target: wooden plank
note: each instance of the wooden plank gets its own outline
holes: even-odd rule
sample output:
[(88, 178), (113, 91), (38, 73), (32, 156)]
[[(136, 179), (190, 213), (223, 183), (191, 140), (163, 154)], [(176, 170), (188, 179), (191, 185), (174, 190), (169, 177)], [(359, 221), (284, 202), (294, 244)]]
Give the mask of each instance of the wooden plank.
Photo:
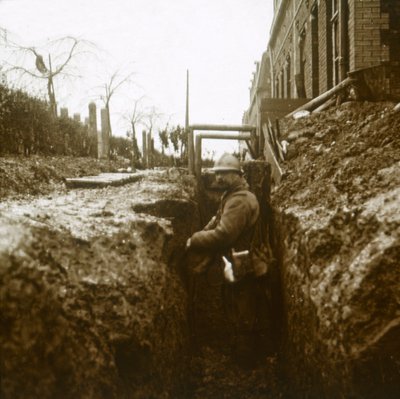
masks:
[(283, 173), (283, 172), (276, 157), (273, 149), (268, 139), (269, 135), (268, 128), (266, 124), (263, 124), (262, 128), (265, 139), (265, 145), (266, 159), (271, 165), (271, 174), (274, 180), (275, 184), (279, 184), (281, 180)]
[[(279, 141), (278, 134), (274, 128), (270, 120), (268, 118), (268, 125), (267, 125), (269, 133), (269, 137), (271, 138), (271, 145), (274, 151), (275, 155), (275, 157), (281, 161), (284, 161), (284, 155), (282, 147)], [(278, 127), (279, 129), (279, 124)]]
[(251, 156), (253, 159), (257, 159), (257, 157), (255, 152), (251, 144), (250, 140), (245, 140), (246, 144)]
[(67, 188), (96, 188), (110, 186), (118, 186), (138, 181), (143, 178), (144, 174), (134, 173), (103, 173), (96, 176), (89, 176), (77, 178), (69, 178), (65, 179), (65, 184)]

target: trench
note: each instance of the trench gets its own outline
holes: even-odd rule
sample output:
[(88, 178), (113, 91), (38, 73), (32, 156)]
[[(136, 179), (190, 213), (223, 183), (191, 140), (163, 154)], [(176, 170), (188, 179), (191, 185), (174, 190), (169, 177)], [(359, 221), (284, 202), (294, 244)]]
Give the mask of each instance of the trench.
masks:
[[(346, 210), (314, 214), (298, 209), (279, 211), (269, 205), (267, 212), (271, 245), (277, 259), (276, 273), (271, 282), (273, 348), (251, 370), (240, 367), (232, 357), (230, 349), (231, 332), (221, 300), (222, 276), (215, 268), (197, 279), (195, 298), (191, 289), (190, 269), (193, 264), (185, 255), (184, 248), (187, 237), (200, 228), (215, 211), (220, 194), (214, 190), (198, 191), (194, 180), (181, 171), (153, 171), (141, 181), (122, 187), (97, 190), (74, 190), (63, 196), (56, 195), (0, 206), (0, 386), (1, 398), (224, 398), (360, 398), (399, 397), (399, 348), (396, 298), (397, 292), (399, 247), (393, 232), (397, 231), (395, 205), (398, 195), (390, 191), (378, 205), (384, 204), (384, 210), (354, 214)], [(250, 187), (262, 192), (259, 175), (249, 173)], [(366, 255), (357, 260), (358, 269), (352, 268), (355, 259), (349, 252), (350, 247)], [(393, 223), (386, 228), (382, 214), (391, 215)], [(208, 175), (204, 176), (204, 184), (213, 187)], [(348, 270), (354, 270), (354, 276), (344, 279)], [(342, 251), (340, 262), (333, 262), (338, 252)], [(348, 280), (360, 282), (355, 290)]]
[[(278, 362), (280, 317), (280, 298), (279, 279), (275, 277), (274, 282), (269, 283), (270, 288), (274, 284), (273, 297), (274, 305), (272, 311), (270, 325), (271, 333), (268, 337), (264, 337), (259, 349), (262, 353), (252, 367), (244, 367), (235, 360), (232, 351), (232, 343), (233, 329), (225, 307), (224, 289), (227, 285), (222, 273), (221, 264), (212, 264), (206, 272), (199, 275), (192, 272), (198, 259), (185, 253), (184, 248), (187, 238), (195, 231), (201, 229), (216, 212), (219, 204), (219, 200), (222, 193), (216, 189), (213, 175), (206, 174), (202, 175), (202, 180), (197, 182), (191, 200), (182, 202), (178, 199), (160, 200), (151, 204), (138, 204), (133, 208), (135, 212), (141, 212), (158, 217), (166, 218), (172, 221), (173, 235), (164, 252), (166, 262), (171, 270), (177, 270), (185, 291), (187, 307), (188, 339), (188, 351), (184, 357), (186, 361), (186, 372), (185, 381), (178, 391), (174, 392), (173, 397), (192, 398), (215, 398), (219, 397), (240, 398), (282, 398), (283, 390)], [(263, 188), (254, 186), (265, 177), (268, 186), (270, 170), (265, 162), (248, 163), (247, 174), (252, 176), (254, 192)], [(267, 213), (268, 223), (273, 237), (272, 208), (270, 206)]]
[(264, 364), (253, 370), (243, 370), (232, 360), (229, 350), (229, 337), (232, 333), (227, 326), (220, 296), (222, 282), (220, 273), (209, 273), (197, 282), (197, 297), (194, 305), (189, 275), (192, 266), (184, 251), (186, 239), (199, 228), (216, 208), (220, 194), (212, 193), (201, 208), (195, 181), (181, 170), (152, 171), (142, 180), (125, 186), (86, 190), (76, 189), (62, 195), (56, 194), (27, 200), (6, 202), (0, 206), (0, 386), (1, 398), (182, 398), (230, 397), (234, 398), (277, 397), (276, 356), (270, 356)]

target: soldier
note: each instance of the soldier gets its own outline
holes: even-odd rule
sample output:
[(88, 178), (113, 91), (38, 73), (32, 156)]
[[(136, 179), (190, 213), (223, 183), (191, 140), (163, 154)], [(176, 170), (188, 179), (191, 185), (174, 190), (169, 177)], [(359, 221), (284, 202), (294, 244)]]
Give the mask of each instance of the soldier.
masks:
[[(234, 354), (239, 363), (246, 365), (252, 364), (256, 353), (254, 332), (257, 317), (256, 313), (257, 303), (256, 295), (257, 287), (256, 277), (252, 271), (252, 264), (249, 252), (257, 220), (259, 216), (259, 204), (255, 195), (249, 191), (249, 187), (243, 176), (239, 161), (234, 155), (224, 154), (216, 163), (213, 169), (215, 173), (217, 184), (225, 190), (217, 213), (202, 230), (193, 234), (187, 241), (187, 250), (206, 252), (210, 255), (208, 259), (212, 259), (217, 255), (219, 260), (223, 259), (225, 265), (224, 274), (227, 281), (225, 292), (230, 319), (233, 325), (233, 333), (234, 339), (233, 346)], [(199, 272), (198, 265), (195, 266)], [(204, 268), (204, 263), (200, 268)]]

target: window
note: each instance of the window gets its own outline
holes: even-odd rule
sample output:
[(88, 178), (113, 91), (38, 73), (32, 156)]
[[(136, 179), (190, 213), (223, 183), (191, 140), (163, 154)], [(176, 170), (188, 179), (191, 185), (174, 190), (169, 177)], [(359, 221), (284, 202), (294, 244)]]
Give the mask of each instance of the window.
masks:
[(287, 98), (291, 98), (291, 63), (290, 56), (288, 56), (286, 60), (285, 67), (285, 97)]
[(331, 24), (332, 51), (332, 68), (333, 74), (332, 78), (333, 82), (333, 85), (337, 85), (339, 82), (339, 77), (340, 47), (340, 43), (339, 20), (339, 15), (338, 0), (331, 0), (332, 11)]
[(312, 96), (315, 97), (319, 95), (319, 28), (318, 9), (318, 5), (316, 4), (311, 11), (311, 62), (312, 84)]

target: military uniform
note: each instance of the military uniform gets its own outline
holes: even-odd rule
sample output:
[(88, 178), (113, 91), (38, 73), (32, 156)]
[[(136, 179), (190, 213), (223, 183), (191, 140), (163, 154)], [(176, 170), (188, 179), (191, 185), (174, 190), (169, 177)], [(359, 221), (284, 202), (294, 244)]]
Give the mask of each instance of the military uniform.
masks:
[(224, 252), (232, 248), (238, 251), (249, 249), (250, 242), (253, 234), (253, 229), (259, 215), (259, 205), (256, 196), (248, 190), (248, 184), (244, 181), (224, 193), (221, 199), (221, 203), (217, 214), (203, 230), (193, 234), (191, 238), (191, 248), (196, 249)]
[[(202, 231), (194, 233), (191, 238), (191, 247), (195, 250), (207, 251), (211, 254), (223, 255), (230, 259), (231, 250), (240, 251), (249, 250), (254, 231), (255, 225), (259, 216), (259, 206), (256, 196), (249, 191), (248, 185), (242, 177), (240, 182), (224, 193), (221, 199), (221, 203), (217, 214)], [(233, 329), (233, 348), (238, 360), (244, 362), (251, 361), (255, 351), (254, 332), (257, 316), (257, 278), (253, 275), (247, 274), (237, 282), (226, 284), (224, 288), (224, 300)]]

